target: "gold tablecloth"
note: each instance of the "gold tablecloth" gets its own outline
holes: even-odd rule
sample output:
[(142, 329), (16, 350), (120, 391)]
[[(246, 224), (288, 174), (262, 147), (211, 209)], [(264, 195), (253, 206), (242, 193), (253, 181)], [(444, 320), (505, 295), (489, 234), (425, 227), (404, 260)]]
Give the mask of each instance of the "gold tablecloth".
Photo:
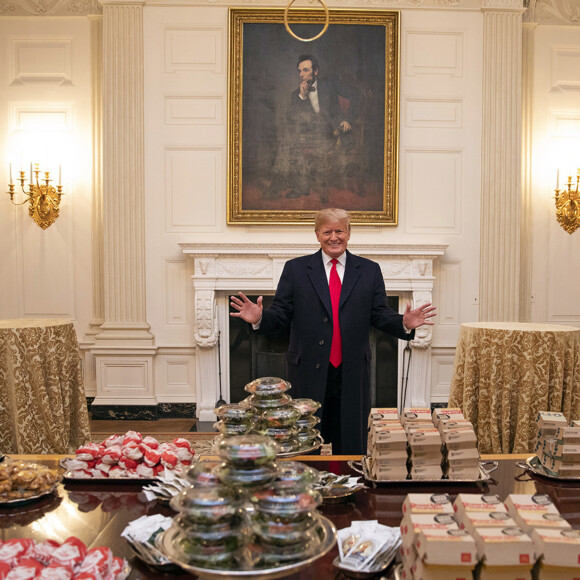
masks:
[(461, 327), (458, 341), (450, 390), (449, 406), (461, 407), (466, 418), (473, 423), (477, 434), (480, 453), (525, 453), (534, 451), (537, 434), (535, 419), (539, 411), (562, 411), (568, 420), (580, 419), (580, 329), (568, 326), (526, 323), (464, 323)]
[(19, 319), (0, 321), (0, 452), (26, 454), (73, 453), (77, 447), (90, 439), (89, 420), (83, 382), (81, 359), (75, 330), (70, 320), (54, 319)]

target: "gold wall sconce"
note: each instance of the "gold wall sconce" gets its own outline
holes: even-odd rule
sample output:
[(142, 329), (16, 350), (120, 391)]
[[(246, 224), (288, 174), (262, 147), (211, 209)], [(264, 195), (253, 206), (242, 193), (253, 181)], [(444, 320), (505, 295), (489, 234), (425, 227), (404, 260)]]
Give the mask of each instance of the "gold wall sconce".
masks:
[(556, 208), (556, 214), (557, 220), (565, 231), (571, 234), (580, 226), (580, 195), (579, 191), (580, 177), (580, 170), (579, 168), (576, 179), (575, 190), (572, 181), (572, 176), (569, 176), (567, 182), (562, 190), (559, 189), (559, 169), (557, 175), (557, 182), (554, 196)]
[[(28, 183), (28, 190), (25, 189), (26, 178), (23, 170), (19, 170), (20, 176), (18, 179), (22, 192), (26, 197), (23, 201), (19, 202), (14, 200), (15, 192), (15, 185), (12, 178), (12, 167), (10, 163), (10, 183), (8, 183), (10, 199), (14, 205), (22, 205), (29, 204), (29, 215), (43, 230), (52, 225), (59, 215), (59, 209), (61, 198), (63, 194), (61, 180), (61, 169), (59, 165), (59, 183), (56, 187), (51, 185), (50, 172), (48, 171), (41, 172), (39, 168), (39, 164), (34, 164), (34, 170), (31, 162), (30, 171), (30, 175)], [(40, 173), (44, 173), (44, 178), (39, 178)]]

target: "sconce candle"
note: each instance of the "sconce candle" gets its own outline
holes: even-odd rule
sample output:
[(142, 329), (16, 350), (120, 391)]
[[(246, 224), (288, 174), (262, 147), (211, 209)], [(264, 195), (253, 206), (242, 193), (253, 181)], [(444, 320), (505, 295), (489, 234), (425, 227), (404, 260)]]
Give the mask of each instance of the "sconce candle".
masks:
[(576, 186), (574, 190), (572, 180), (572, 176), (568, 176), (568, 181), (561, 191), (559, 187), (559, 169), (557, 175), (557, 184), (554, 198), (557, 211), (556, 212), (557, 221), (565, 231), (571, 234), (580, 226), (580, 194), (579, 190), (580, 180), (580, 168), (576, 180)]
[[(25, 199), (20, 202), (14, 201), (15, 191), (15, 186), (12, 180), (12, 172), (11, 163), (9, 168), (10, 176), (9, 190), (8, 192), (11, 202), (15, 205), (22, 205), (29, 204), (29, 216), (43, 229), (48, 228), (59, 216), (60, 203), (63, 192), (60, 184), (56, 187), (50, 185), (51, 180), (49, 171), (44, 172), (44, 179), (39, 180), (40, 169), (37, 163), (33, 173), (33, 165), (31, 162), (30, 173), (30, 178), (28, 184), (28, 191), (25, 187), (26, 179), (24, 170), (20, 170), (20, 176), (18, 180)], [(59, 166), (59, 181), (60, 183), (61, 172)]]

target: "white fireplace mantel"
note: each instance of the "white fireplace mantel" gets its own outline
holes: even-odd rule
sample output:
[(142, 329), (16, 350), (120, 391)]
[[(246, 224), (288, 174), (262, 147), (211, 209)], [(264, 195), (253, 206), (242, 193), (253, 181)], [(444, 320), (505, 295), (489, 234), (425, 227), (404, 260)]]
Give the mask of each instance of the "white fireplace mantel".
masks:
[[(183, 252), (194, 261), (193, 285), (195, 294), (194, 319), (194, 337), (196, 348), (197, 415), (200, 421), (215, 421), (214, 407), (218, 396), (220, 375), (224, 380), (223, 393), (228, 400), (229, 386), (229, 327), (227, 322), (229, 314), (229, 294), (241, 291), (255, 293), (274, 293), (286, 260), (316, 251), (319, 245), (300, 243), (233, 243), (227, 242), (207, 243), (185, 242), (179, 244)], [(448, 245), (436, 244), (349, 244), (349, 250), (353, 253), (373, 260), (379, 264), (383, 273), (387, 293), (400, 296), (401, 310), (409, 300), (416, 306), (432, 301), (432, 293), (434, 284), (433, 261), (443, 254)], [(406, 406), (426, 406), (430, 405), (431, 362), (430, 349), (432, 334), (430, 325), (417, 329), (415, 338), (411, 343), (414, 352), (408, 378)], [(400, 354), (406, 343), (400, 341)], [(225, 338), (218, 342), (220, 336)]]

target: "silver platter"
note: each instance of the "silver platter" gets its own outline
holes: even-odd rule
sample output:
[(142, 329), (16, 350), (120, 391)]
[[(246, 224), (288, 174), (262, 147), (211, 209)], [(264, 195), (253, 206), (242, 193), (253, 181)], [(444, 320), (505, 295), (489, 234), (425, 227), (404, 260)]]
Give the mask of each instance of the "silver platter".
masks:
[(164, 555), (185, 570), (207, 580), (223, 580), (231, 578), (258, 579), (272, 579), (282, 578), (301, 571), (329, 552), (333, 547), (336, 541), (336, 528), (332, 522), (323, 516), (319, 516), (319, 530), (322, 535), (321, 544), (316, 554), (302, 561), (274, 568), (259, 568), (247, 570), (226, 570), (202, 568), (189, 564), (181, 559), (174, 551), (172, 543), (173, 538), (171, 533), (171, 529), (157, 536), (157, 547)]
[(524, 464), (519, 464), (519, 468), (520, 467), (529, 471), (537, 475), (550, 479), (554, 481), (563, 482), (573, 482), (580, 483), (580, 477), (561, 477), (550, 474), (545, 470), (539, 459), (536, 455), (534, 455), (528, 458), (527, 458)]
[(321, 436), (318, 436), (315, 441), (317, 441), (313, 445), (309, 447), (301, 448), (296, 451), (289, 452), (285, 453), (278, 453), (276, 457), (281, 459), (294, 457), (310, 453), (320, 448), (324, 442)]
[(27, 496), (27, 497), (8, 500), (4, 500), (0, 499), (0, 507), (10, 507), (32, 502), (49, 495), (53, 493), (61, 482), (59, 481), (52, 486), (48, 489), (38, 494)]
[(489, 469), (484, 468), (484, 463), (479, 462), (479, 475), (477, 479), (448, 479), (444, 478), (434, 479), (420, 479), (416, 480), (410, 479), (399, 479), (381, 480), (373, 478), (370, 474), (370, 469), (368, 465), (369, 457), (363, 456), (360, 462), (352, 461), (348, 461), (349, 466), (355, 471), (363, 476), (365, 480), (374, 483), (387, 483), (391, 484), (395, 483), (410, 484), (419, 484), (417, 485), (438, 483), (439, 484), (456, 485), (485, 482), (491, 480), (490, 473), (496, 469), (498, 465), (497, 462), (491, 462), (493, 466)]

